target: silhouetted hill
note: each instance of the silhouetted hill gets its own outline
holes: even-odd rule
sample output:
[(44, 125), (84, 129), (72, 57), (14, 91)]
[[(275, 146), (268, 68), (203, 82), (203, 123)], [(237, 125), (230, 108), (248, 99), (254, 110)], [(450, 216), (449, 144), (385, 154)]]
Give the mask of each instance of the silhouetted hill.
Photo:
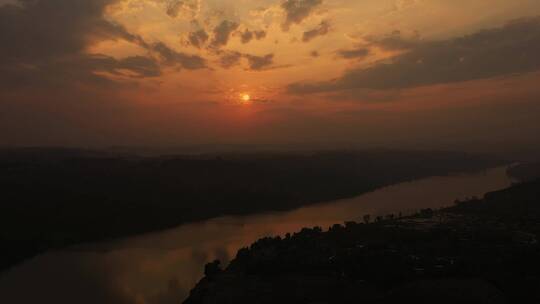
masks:
[(0, 153), (0, 183), (2, 187), (2, 201), (0, 217), (0, 237), (3, 255), (0, 268), (47, 249), (83, 242), (101, 240), (171, 227), (185, 222), (205, 219), (227, 214), (243, 214), (274, 210), (286, 210), (313, 203), (354, 196), (387, 185), (434, 175), (443, 175), (453, 172), (475, 171), (503, 163), (486, 157), (459, 153), (391, 151), (359, 151), (311, 153), (281, 153), (173, 156), (161, 157), (128, 157), (114, 153), (64, 149), (26, 149), (19, 152), (15, 150)]
[(523, 182), (534, 180), (540, 178), (540, 162), (534, 162), (530, 163), (523, 163), (513, 166), (508, 169), (508, 174), (513, 177)]
[(391, 215), (374, 223), (350, 223), (335, 225), (325, 232), (320, 228), (306, 229), (286, 237), (264, 238), (239, 251), (236, 257), (225, 270), (221, 270), (218, 262), (207, 264), (205, 271), (206, 275), (192, 291), (185, 304), (261, 303), (540, 303), (540, 247), (537, 240), (540, 230), (540, 182), (538, 180), (488, 194), (485, 199), (460, 202), (454, 207), (435, 212), (427, 209), (412, 217), (396, 219)]
[(96, 158), (119, 157), (126, 157), (132, 154), (87, 149), (55, 147), (48, 148), (36, 147), (28, 147), (26, 148), (0, 148), (0, 163), (4, 164), (9, 163), (31, 163), (35, 164), (52, 163), (77, 158)]
[(536, 180), (517, 184), (510, 188), (486, 194), (483, 200), (473, 200), (462, 202), (455, 202), (458, 204), (448, 210), (462, 214), (481, 214), (485, 216), (495, 216), (502, 219), (523, 220), (530, 218), (540, 219), (540, 179)]

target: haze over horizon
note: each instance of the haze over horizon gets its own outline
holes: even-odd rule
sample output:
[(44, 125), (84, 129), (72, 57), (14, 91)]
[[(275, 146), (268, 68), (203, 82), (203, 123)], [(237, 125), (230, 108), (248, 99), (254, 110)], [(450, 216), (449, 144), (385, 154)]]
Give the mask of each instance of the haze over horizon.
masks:
[(488, 0), (466, 1), (430, 0), (221, 0), (0, 0), (0, 146), (57, 146), (90, 147), (124, 146), (155, 147), (188, 146), (207, 144), (280, 145), (293, 143), (331, 147), (374, 147), (440, 149), (525, 155), (540, 152), (540, 89), (540, 2), (533, 0)]

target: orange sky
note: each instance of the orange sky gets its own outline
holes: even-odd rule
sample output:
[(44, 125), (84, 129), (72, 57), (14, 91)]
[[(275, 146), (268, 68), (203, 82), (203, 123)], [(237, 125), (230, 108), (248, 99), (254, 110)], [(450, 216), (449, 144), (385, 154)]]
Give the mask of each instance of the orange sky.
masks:
[(508, 145), (524, 147), (539, 146), (536, 134), (540, 129), (539, 117), (540, 21), (540, 2), (533, 0), (364, 0), (36, 0), (0, 0), (0, 145), (59, 145), (76, 146), (225, 144), (326, 143), (337, 147), (342, 145), (437, 148), (481, 150), (481, 145), (503, 149)]

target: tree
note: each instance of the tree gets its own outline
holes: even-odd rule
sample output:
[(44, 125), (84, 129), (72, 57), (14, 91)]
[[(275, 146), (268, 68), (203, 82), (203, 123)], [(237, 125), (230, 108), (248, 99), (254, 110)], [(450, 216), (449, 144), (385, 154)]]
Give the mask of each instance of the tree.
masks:
[(364, 215), (363, 220), (365, 224), (369, 224), (370, 222), (370, 215), (368, 214), (366, 215)]
[(219, 260), (215, 260), (215, 261), (206, 264), (204, 272), (205, 276), (210, 277), (212, 277), (222, 272), (222, 270), (220, 266), (220, 262)]

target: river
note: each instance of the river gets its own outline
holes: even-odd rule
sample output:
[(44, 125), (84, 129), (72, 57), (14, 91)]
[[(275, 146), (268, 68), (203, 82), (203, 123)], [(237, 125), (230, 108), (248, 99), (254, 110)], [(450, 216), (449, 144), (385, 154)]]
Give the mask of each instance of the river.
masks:
[(64, 250), (49, 252), (36, 257), (0, 275), (0, 303), (12, 304), (41, 303), (70, 304), (157, 304), (180, 303), (187, 295), (189, 291), (202, 276), (203, 264), (216, 258), (226, 262), (233, 258), (239, 248), (246, 246), (261, 237), (280, 235), (307, 227), (321, 226), (325, 229), (333, 224), (351, 220), (360, 221), (365, 213), (374, 216), (400, 212), (409, 213), (422, 208), (438, 208), (451, 205), (455, 200), (475, 196), (481, 197), (487, 192), (505, 188), (512, 183), (506, 172), (505, 166), (476, 173), (428, 178), (382, 188), (353, 198), (338, 200), (310, 206), (287, 212), (276, 212), (246, 216), (227, 216), (179, 226), (173, 229), (107, 242), (72, 247)]

